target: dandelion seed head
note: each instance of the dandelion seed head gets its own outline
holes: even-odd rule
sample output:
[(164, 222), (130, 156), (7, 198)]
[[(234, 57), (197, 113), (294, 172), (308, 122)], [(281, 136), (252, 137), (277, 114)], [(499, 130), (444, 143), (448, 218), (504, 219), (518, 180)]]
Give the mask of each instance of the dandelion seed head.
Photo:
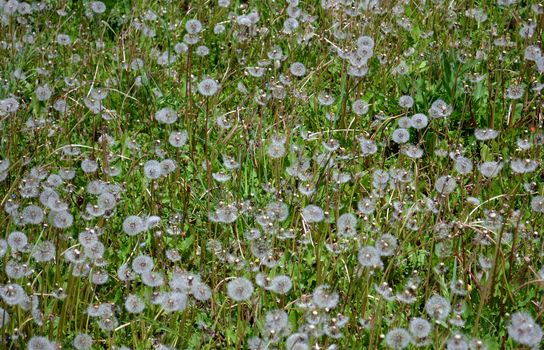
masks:
[(422, 318), (417, 317), (410, 319), (409, 328), (410, 332), (414, 338), (424, 338), (428, 337), (431, 331), (431, 323), (426, 320)]
[(306, 68), (303, 63), (299, 62), (295, 62), (291, 64), (289, 69), (291, 74), (294, 76), (299, 77), (303, 77), (306, 73)]
[(90, 335), (83, 333), (79, 333), (74, 339), (72, 345), (73, 343), (74, 348), (78, 350), (90, 350), (94, 342), (92, 337)]
[(485, 162), (478, 164), (478, 168), (482, 176), (489, 178), (493, 178), (497, 176), (498, 176), (504, 165), (502, 162), (490, 161), (486, 162)]
[(146, 255), (140, 255), (136, 257), (135, 257), (132, 262), (132, 267), (133, 271), (139, 274), (143, 274), (144, 273), (149, 272), (153, 269), (154, 265), (152, 258)]
[(364, 267), (375, 268), (381, 269), (383, 267), (383, 263), (380, 257), (380, 251), (372, 246), (365, 246), (360, 248), (358, 252), (358, 261), (360, 265)]
[(455, 333), (454, 335), (450, 337), (446, 343), (446, 349), (449, 350), (467, 350), (469, 349), (469, 345), (465, 338), (462, 334), (458, 333)]
[(392, 140), (396, 143), (400, 144), (404, 144), (408, 142), (410, 138), (410, 134), (408, 130), (403, 128), (398, 128), (393, 131), (392, 136)]
[(197, 282), (192, 284), (191, 289), (191, 294), (196, 300), (201, 301), (205, 301), (209, 300), (212, 296), (212, 291), (210, 287), (206, 284), (202, 282)]
[(198, 90), (200, 94), (207, 97), (215, 95), (218, 92), (219, 88), (219, 84), (214, 80), (210, 78), (207, 78), (203, 80), (198, 84)]
[(168, 124), (172, 124), (177, 121), (178, 117), (178, 115), (173, 109), (166, 107), (159, 110), (155, 113), (155, 118), (159, 123)]
[(346, 213), (341, 215), (338, 219), (337, 226), (337, 234), (341, 237), (346, 237), (346, 238), (355, 236), (357, 233), (357, 220), (354, 214)]
[(186, 131), (175, 131), (171, 133), (170, 133), (168, 141), (172, 146), (178, 148), (182, 147), (186, 144), (188, 137), (188, 135)]
[(239, 277), (230, 281), (227, 285), (227, 293), (229, 297), (235, 301), (243, 301), (247, 300), (252, 296), (254, 289), (253, 285), (250, 280), (244, 277)]
[(451, 310), (451, 306), (449, 302), (443, 297), (439, 295), (435, 294), (429, 298), (426, 302), (425, 307), (426, 312), (431, 318), (439, 320), (445, 320), (448, 316)]
[(388, 346), (393, 349), (403, 349), (408, 347), (412, 341), (412, 338), (410, 334), (406, 329), (402, 328), (395, 328), (390, 330), (389, 330), (385, 337), (385, 341)]
[(532, 197), (530, 204), (533, 211), (539, 213), (544, 213), (544, 196), (541, 196), (540, 195)]
[(324, 214), (323, 210), (319, 207), (315, 205), (307, 205), (302, 211), (302, 215), (304, 219), (305, 220), (309, 223), (317, 223), (323, 221), (325, 217)]
[(399, 98), (399, 106), (406, 109), (412, 108), (413, 104), (414, 104), (414, 100), (411, 96), (407, 95), (404, 95)]
[(284, 295), (288, 294), (291, 290), (293, 285), (292, 281), (290, 277), (285, 275), (278, 275), (271, 279), (270, 285), (268, 289), (278, 294)]
[(499, 134), (499, 131), (492, 129), (488, 128), (488, 129), (479, 128), (475, 130), (474, 134), (477, 140), (484, 141), (495, 139)]
[(106, 5), (101, 1), (94, 1), (90, 3), (90, 8), (93, 12), (97, 14), (101, 14), (105, 12), (106, 10)]
[(328, 285), (321, 285), (316, 287), (312, 295), (312, 301), (318, 308), (327, 309), (331, 309), (335, 308), (338, 304), (339, 300), (339, 296), (337, 292), (332, 291)]
[(129, 294), (125, 299), (125, 309), (130, 313), (137, 314), (142, 312), (145, 308), (145, 304), (140, 297), (134, 294)]
[(13, 231), (8, 235), (7, 242), (11, 249), (16, 252), (19, 251), (24, 251), (28, 243), (28, 239), (25, 233), (18, 231)]
[(45, 337), (41, 336), (34, 336), (29, 339), (29, 340), (27, 344), (27, 349), (30, 350), (55, 350), (55, 346), (54, 345), (50, 340)]

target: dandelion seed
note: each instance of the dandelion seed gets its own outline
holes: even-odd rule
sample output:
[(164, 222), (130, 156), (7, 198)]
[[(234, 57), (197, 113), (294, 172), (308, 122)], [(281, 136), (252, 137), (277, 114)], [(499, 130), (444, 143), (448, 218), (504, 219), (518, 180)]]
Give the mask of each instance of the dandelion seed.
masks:
[(215, 95), (219, 89), (219, 87), (218, 83), (214, 80), (210, 78), (207, 78), (203, 80), (198, 84), (198, 89), (199, 93), (207, 97)]
[(149, 272), (153, 269), (154, 265), (154, 263), (151, 257), (144, 255), (140, 255), (133, 259), (132, 266), (133, 271), (137, 273), (138, 274), (142, 274), (148, 272)]
[(20, 105), (18, 101), (14, 97), (10, 97), (5, 99), (0, 100), (0, 115), (4, 115), (7, 114), (14, 113), (18, 110)]
[(505, 94), (506, 98), (516, 100), (521, 98), (524, 94), (525, 87), (522, 85), (513, 85), (509, 87), (508, 87)]
[(29, 275), (32, 274), (33, 271), (29, 269), (27, 265), (25, 264), (20, 264), (13, 260), (11, 260), (6, 263), (5, 268), (6, 277), (14, 279), (19, 279)]
[(446, 349), (449, 350), (468, 350), (469, 348), (468, 343), (461, 334), (457, 333), (450, 337), (446, 343)]
[(298, 77), (302, 77), (304, 76), (306, 72), (306, 68), (303, 63), (299, 62), (295, 62), (291, 64), (290, 69), (290, 73), (295, 76)]
[(469, 343), (469, 349), (472, 350), (486, 350), (488, 349), (486, 344), (481, 340), (476, 338), (473, 338)]
[(530, 204), (533, 211), (540, 213), (544, 213), (544, 196), (535, 196), (531, 199), (531, 203)]
[(93, 12), (97, 14), (101, 14), (105, 12), (106, 8), (106, 5), (101, 1), (94, 1), (90, 3), (90, 8)]
[(473, 170), (473, 166), (472, 161), (468, 158), (461, 156), (460, 156), (455, 159), (455, 170), (459, 173), (463, 175), (469, 174)]
[(264, 325), (265, 330), (270, 333), (278, 334), (284, 330), (288, 327), (288, 315), (285, 311), (281, 310), (273, 310), (267, 312), (265, 316)]
[(164, 278), (162, 274), (158, 272), (148, 271), (146, 271), (141, 274), (141, 279), (143, 284), (150, 287), (159, 287), (163, 285), (164, 285)]
[(90, 350), (93, 344), (93, 340), (91, 336), (87, 334), (81, 333), (79, 333), (74, 339), (72, 343), (75, 349), (80, 350)]
[(375, 212), (376, 206), (374, 199), (367, 197), (366, 198), (362, 198), (357, 204), (358, 211), (362, 213), (362, 214), (369, 215)]
[[(462, 318), (461, 315), (455, 315), (455, 316), (449, 319), (448, 322), (450, 324), (457, 327), (462, 328), (465, 326), (465, 322)], [(457, 344), (460, 346), (462, 346), (466, 345), (466, 341), (465, 343), (461, 342), (457, 343), (454, 344)]]
[(282, 158), (286, 153), (285, 143), (276, 142), (272, 142), (268, 147), (267, 149), (267, 153), (271, 158), (276, 159)]
[(213, 32), (214, 30), (214, 34), (218, 35), (222, 34), (226, 31), (226, 27), (222, 24), (216, 24), (214, 27)]
[(412, 341), (412, 338), (409, 332), (403, 328), (395, 328), (387, 332), (385, 339), (386, 343), (390, 348), (395, 349), (403, 349), (409, 346)]
[(411, 96), (407, 95), (404, 95), (399, 98), (399, 106), (406, 109), (412, 108), (413, 104), (414, 104), (414, 100)]
[(188, 34), (195, 35), (199, 34), (202, 30), (202, 24), (199, 20), (195, 19), (191, 19), (187, 21), (185, 25), (185, 28), (188, 33)]
[(112, 332), (118, 325), (118, 321), (115, 317), (111, 316), (113, 317), (107, 317), (101, 318), (98, 322), (98, 324), (99, 328), (107, 332)]
[(81, 169), (86, 173), (94, 173), (98, 168), (98, 164), (96, 161), (89, 159), (84, 159), (81, 163)]
[(71, 40), (70, 36), (60, 33), (62, 34), (58, 34), (56, 40), (59, 45), (63, 45), (64, 46), (69, 45), (71, 44)]
[(285, 295), (289, 293), (292, 287), (292, 282), (290, 277), (285, 275), (278, 275), (271, 279), (270, 285), (267, 289), (273, 292), (278, 294)]
[(324, 106), (328, 106), (332, 105), (335, 101), (335, 98), (331, 95), (328, 93), (324, 91), (323, 91), (319, 93), (317, 98), (320, 105)]
[(341, 237), (345, 237), (347, 238), (355, 236), (357, 233), (357, 220), (354, 214), (346, 213), (341, 215), (338, 219), (337, 226), (337, 234)]
[(51, 186), (52, 187), (58, 187), (62, 185), (63, 183), (63, 179), (60, 175), (54, 174), (50, 174), (47, 179), (47, 184)]
[(99, 304), (95, 304), (97, 305), (90, 304), (87, 308), (87, 314), (91, 317), (96, 317), (107, 318), (113, 316), (114, 310), (114, 305), (112, 304), (106, 303), (103, 303)]
[(9, 168), (11, 163), (9, 159), (0, 159), (0, 172), (6, 172)]
[(518, 147), (522, 150), (527, 150), (532, 148), (533, 144), (527, 139), (518, 138), (518, 139), (516, 143)]
[(24, 251), (28, 243), (27, 235), (22, 232), (18, 231), (14, 231), (9, 234), (9, 235), (7, 239), (7, 242), (13, 251), (17, 252), (18, 251)]
[(358, 252), (358, 261), (361, 266), (366, 267), (381, 269), (383, 266), (383, 262), (381, 261), (380, 254), (379, 250), (374, 247), (370, 246), (365, 246), (360, 248)]
[(251, 350), (265, 350), (269, 348), (270, 340), (263, 340), (261, 337), (257, 336), (253, 336), (248, 340), (247, 345), (248, 349)]
[(14, 284), (12, 283), (0, 286), (0, 297), (6, 304), (10, 306), (19, 305), (29, 298), (24, 290), (19, 284)]
[(323, 210), (319, 207), (315, 205), (307, 205), (302, 211), (302, 215), (305, 221), (309, 223), (317, 223), (323, 221), (325, 217), (324, 214)]
[(254, 289), (253, 285), (252, 285), (251, 281), (246, 278), (242, 277), (238, 277), (231, 281), (227, 285), (227, 293), (229, 297), (235, 301), (244, 301), (249, 299), (253, 293)]
[(449, 302), (443, 297), (435, 294), (428, 299), (425, 305), (425, 309), (427, 313), (431, 318), (439, 320), (445, 320), (449, 314), (451, 310), (451, 306)]
[(530, 159), (526, 158), (528, 159), (512, 159), (510, 162), (510, 167), (514, 173), (522, 174), (527, 173), (533, 172), (534, 171), (539, 167), (540, 163), (534, 160)]
[(145, 304), (141, 299), (140, 297), (134, 294), (129, 294), (125, 299), (125, 309), (130, 313), (137, 314), (142, 312), (145, 308)]
[(0, 239), (0, 258), (4, 257), (8, 250), (8, 244), (6, 240), (4, 239)]
[(173, 109), (166, 107), (159, 110), (155, 113), (155, 118), (159, 123), (168, 124), (173, 124), (178, 119), (178, 115)]
[(414, 338), (419, 338), (419, 339), (428, 337), (431, 331), (431, 324), (426, 320), (422, 318), (415, 317), (410, 320), (409, 329), (411, 333)]
[(100, 270), (95, 270), (90, 273), (90, 278), (92, 283), (97, 285), (101, 285), (105, 284), (109, 280), (109, 276), (107, 273), (107, 272)]
[(287, 338), (285, 342), (286, 349), (293, 350), (307, 350), (310, 348), (309, 345), (309, 339), (307, 334), (305, 333), (294, 333), (287, 337)]
[(435, 188), (438, 193), (443, 194), (449, 194), (453, 192), (456, 188), (457, 184), (454, 178), (448, 175), (443, 176), (439, 177), (435, 183)]
[(397, 66), (396, 66), (392, 69), (392, 73), (396, 75), (407, 75), (409, 72), (409, 67), (405, 61), (403, 60), (401, 60)]
[(46, 262), (50, 261), (54, 259), (56, 255), (56, 249), (54, 244), (50, 241), (47, 240), (35, 245), (33, 249), (31, 254), (36, 262)]
[(210, 51), (209, 48), (203, 45), (201, 45), (196, 48), (195, 53), (197, 56), (204, 57), (208, 55)]
[(299, 26), (299, 21), (294, 18), (290, 17), (285, 20), (283, 24), (283, 32), (287, 34), (290, 34), (294, 32)]
[(312, 295), (312, 300), (315, 305), (320, 308), (325, 309), (332, 309), (337, 306), (339, 301), (339, 297), (338, 293), (330, 291), (330, 287), (327, 285), (321, 285), (316, 287)]
[(105, 193), (100, 194), (97, 200), (97, 202), (98, 206), (104, 210), (112, 210), (116, 205), (116, 199), (114, 195), (110, 193), (107, 192), (103, 192)]
[(410, 118), (406, 117), (402, 117), (397, 120), (397, 125), (398, 123), (399, 128), (408, 129), (411, 127), (411, 122)]
[(379, 239), (376, 241), (375, 246), (381, 256), (389, 256), (393, 255), (396, 250), (398, 245), (396, 237), (390, 234), (386, 233), (382, 235), (381, 235)]
[(503, 162), (489, 161), (488, 162), (480, 163), (478, 166), (478, 168), (483, 177), (493, 178), (497, 176), (499, 174), (503, 167)]
[(449, 116), (450, 116), (453, 111), (453, 108), (444, 101), (440, 99), (439, 99), (434, 102), (429, 110), (429, 115), (433, 118), (445, 118)]
[(41, 336), (34, 336), (28, 341), (27, 345), (27, 349), (30, 350), (55, 350), (55, 348), (54, 344), (45, 337)]
[(52, 91), (48, 84), (43, 84), (45, 85), (38, 86), (36, 90), (36, 97), (38, 100), (39, 101), (45, 101), (49, 100), (52, 94)]
[(25, 207), (22, 212), (23, 222), (27, 223), (28, 224), (40, 224), (43, 220), (44, 215), (43, 210), (39, 207), (35, 205), (30, 205), (26, 207)]
[(410, 158), (415, 159), (420, 159), (422, 156), (423, 158), (423, 149), (422, 149), (419, 147), (412, 145), (409, 144), (404, 147), (403, 147), (401, 151), (407, 156)]
[(200, 282), (196, 282), (198, 283), (193, 283), (191, 287), (191, 293), (195, 299), (201, 301), (205, 301), (209, 300), (212, 296), (212, 291), (208, 285), (204, 283)]
[(410, 135), (407, 129), (401, 128), (397, 128), (399, 129), (394, 130), (392, 134), (392, 140), (396, 143), (400, 144), (404, 144), (408, 142), (410, 137)]
[(172, 146), (178, 148), (182, 147), (186, 144), (188, 137), (188, 135), (186, 131), (175, 131), (170, 134), (168, 141)]
[(499, 134), (499, 131), (497, 131), (493, 129), (476, 129), (474, 133), (475, 136), (477, 140), (484, 141), (495, 139)]
[(358, 139), (360, 146), (362, 154), (365, 156), (371, 155), (376, 153), (378, 149), (377, 145), (376, 145), (375, 141), (367, 139), (363, 137), (359, 137)]
[(65, 229), (71, 227), (73, 223), (73, 215), (69, 212), (66, 210), (62, 210), (60, 211), (51, 211), (49, 217), (50, 222), (52, 223), (53, 227), (61, 229)]
[(360, 99), (356, 100), (352, 103), (352, 110), (357, 116), (361, 116), (367, 114), (369, 110), (370, 105)]

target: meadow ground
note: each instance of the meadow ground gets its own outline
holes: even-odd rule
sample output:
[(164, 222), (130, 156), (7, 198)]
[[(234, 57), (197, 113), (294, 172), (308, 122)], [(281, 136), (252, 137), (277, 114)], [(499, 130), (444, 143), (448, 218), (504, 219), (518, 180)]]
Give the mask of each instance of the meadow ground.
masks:
[(55, 349), (288, 349), (541, 349), (544, 318), (544, 179), (543, 158), (544, 6), (533, 1), (355, 0), (205, 0), (0, 1), (0, 339), (0, 349), (50, 350)]

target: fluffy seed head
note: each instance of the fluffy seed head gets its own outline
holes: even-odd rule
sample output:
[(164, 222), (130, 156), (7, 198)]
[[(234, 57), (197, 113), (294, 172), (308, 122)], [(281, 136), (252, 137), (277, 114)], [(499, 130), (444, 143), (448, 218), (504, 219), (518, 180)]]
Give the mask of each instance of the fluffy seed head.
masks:
[(230, 298), (236, 301), (244, 301), (249, 299), (253, 293), (254, 289), (253, 285), (251, 281), (244, 277), (238, 277), (231, 281), (227, 285), (227, 293)]

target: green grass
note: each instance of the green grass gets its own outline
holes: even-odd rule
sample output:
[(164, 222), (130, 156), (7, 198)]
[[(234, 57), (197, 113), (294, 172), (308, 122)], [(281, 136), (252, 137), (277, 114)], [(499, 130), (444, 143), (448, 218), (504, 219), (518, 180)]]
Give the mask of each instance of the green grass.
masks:
[[(394, 349), (393, 329), (405, 328), (410, 347), (462, 349), (465, 343), (489, 349), (539, 348), (543, 318), (543, 191), (542, 146), (544, 142), (541, 87), (543, 64), (525, 58), (526, 47), (543, 49), (544, 8), (519, 1), (504, 7), (493, 1), (405, 1), (381, 4), (381, 10), (361, 8), (355, 16), (347, 5), (324, 9), (323, 2), (301, 1), (299, 27), (289, 34), (282, 28), (293, 9), (278, 1), (233, 2), (225, 9), (215, 1), (135, 1), (104, 1), (105, 13), (93, 13), (91, 2), (47, 1), (27, 14), (8, 14), (10, 5), (0, 4), (0, 194), (2, 235), (0, 241), (0, 349), (74, 348), (76, 335), (87, 334), (94, 340), (91, 348), (260, 349), (325, 349)], [(357, 51), (357, 39), (365, 34), (375, 41), (364, 76), (350, 75), (350, 60), (338, 49)], [(362, 247), (380, 247), (385, 232), (396, 237), (397, 247), (389, 255), (382, 244), (376, 266), (363, 267)], [(132, 263), (139, 254), (150, 257), (163, 283), (154, 287), (149, 273), (133, 274)], [(239, 302), (226, 289), (237, 276), (250, 279), (255, 291)], [(156, 217), (159, 223), (130, 236), (123, 227), (126, 217)], [(177, 167), (155, 179), (143, 174), (148, 161), (171, 159)], [(416, 339), (408, 332), (411, 319), (425, 317), (433, 326), (426, 339)], [(199, 19), (203, 26), (198, 43), (183, 48), (187, 20)], [(347, 237), (337, 228), (341, 214), (354, 213), (357, 219), (354, 235)], [(425, 304), (435, 294), (448, 301), (452, 312), (433, 314)], [(276, 276), (289, 276), (293, 287), (283, 294), (268, 286)], [(169, 293), (181, 292), (188, 301), (175, 312), (167, 312)], [(432, 118), (431, 106), (440, 98), (452, 109), (445, 118)], [(210, 77), (219, 84), (218, 92), (208, 97), (199, 92), (199, 83)], [(134, 294), (146, 305), (141, 313), (129, 313), (124, 301)], [(168, 139), (173, 131), (187, 131), (188, 139), (181, 148), (172, 147)], [(167, 107), (178, 113), (174, 123), (158, 122), (155, 112)], [(499, 161), (503, 166), (496, 176), (486, 176), (478, 164)], [(33, 225), (24, 210), (33, 204), (41, 208), (45, 217)], [(406, 119), (417, 113), (428, 115), (428, 125), (416, 130)], [(42, 242), (51, 242), (56, 249), (45, 262), (36, 257)], [(463, 174), (456, 170), (456, 159), (461, 155), (471, 160), (474, 169)], [(106, 92), (97, 114), (88, 106), (100, 87)], [(399, 126), (408, 129), (409, 142), (400, 145), (392, 134)], [(322, 209), (322, 217), (314, 220), (302, 212), (310, 203)], [(289, 72), (292, 62), (304, 63), (307, 72), (300, 78)], [(369, 111), (358, 116), (351, 106), (359, 98), (369, 105)], [(450, 174), (456, 185), (441, 191), (436, 180)], [(377, 169), (389, 173), (389, 181), (382, 186), (372, 180)], [(363, 137), (374, 142), (377, 150), (366, 155), (359, 144)], [(201, 284), (212, 296), (201, 301), (190, 286)], [(102, 193), (114, 194), (115, 205), (108, 209), (99, 201)], [(488, 18), (480, 23), (468, 15), (473, 8), (481, 8)], [(74, 221), (62, 228), (54, 217), (68, 212)], [(112, 304), (112, 311), (93, 317), (93, 306)], [(97, 162), (97, 171), (85, 172), (81, 165), (86, 158)], [(497, 137), (482, 141), (479, 128), (498, 131)], [(126, 263), (134, 278), (124, 281), (117, 270)], [(358, 202), (370, 198), (376, 210), (364, 213)], [(52, 96), (39, 99), (36, 90), (47, 83)], [(28, 242), (19, 246), (13, 241), (16, 230), (24, 233)], [(160, 64), (159, 56), (169, 52), (177, 57), (169, 64)], [(399, 106), (400, 96), (411, 95), (413, 106)], [(57, 43), (58, 34), (67, 34), (72, 42), (65, 46)], [(280, 215), (269, 207), (283, 202), (288, 211)], [(419, 147), (422, 157), (410, 157), (407, 145)], [(523, 323), (511, 315), (524, 311), (532, 317)], [(263, 76), (253, 76), (247, 68), (264, 66)], [(334, 97), (331, 105), (319, 101), (322, 91)], [(408, 64), (407, 75), (394, 73), (400, 62)], [(63, 168), (74, 170), (74, 177), (57, 178)], [(224, 209), (235, 211), (235, 220), (222, 219)], [(528, 23), (535, 24), (532, 36), (521, 35)], [(512, 98), (512, 87), (522, 86), (522, 96)], [(270, 318), (278, 310), (285, 312), (285, 321)], [(270, 59), (276, 46), (282, 49), (281, 59)], [(275, 144), (285, 148), (276, 157), (270, 150)], [(200, 44), (209, 48), (207, 56), (198, 56)], [(528, 159), (524, 173), (514, 161)], [(81, 233), (92, 236), (93, 245), (81, 240)], [(31, 345), (45, 336), (46, 347)], [(379, 286), (391, 288), (390, 294), (378, 292)], [(58, 204), (66, 204), (67, 210), (52, 210)], [(224, 32), (214, 33), (217, 24), (224, 25)], [(109, 277), (104, 283), (96, 280), (103, 273)], [(525, 339), (512, 329), (529, 332)], [(13, 97), (19, 108), (8, 109)], [(258, 239), (247, 233), (259, 228)], [(258, 12), (257, 23), (247, 22)], [(20, 285), (20, 295), (10, 299)], [(68, 109), (57, 108), (63, 100)]]

